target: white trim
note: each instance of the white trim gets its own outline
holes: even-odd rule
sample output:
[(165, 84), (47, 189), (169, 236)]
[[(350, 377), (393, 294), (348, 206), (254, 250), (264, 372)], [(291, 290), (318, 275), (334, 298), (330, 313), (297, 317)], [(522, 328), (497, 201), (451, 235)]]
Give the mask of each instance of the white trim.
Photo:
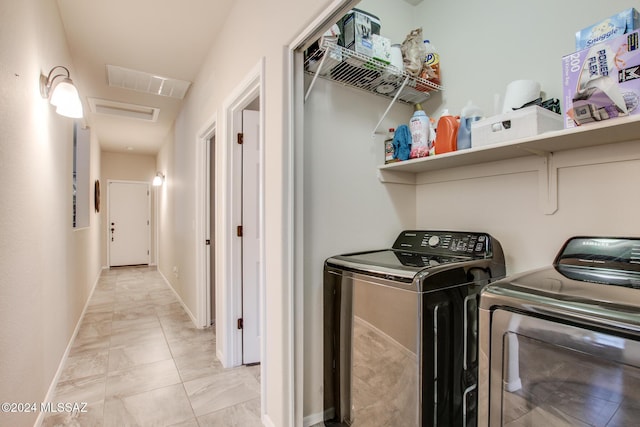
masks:
[(173, 287), (171, 283), (159, 269), (156, 270), (160, 275), (165, 283), (173, 293), (184, 310), (188, 315), (193, 323), (198, 327), (197, 319), (191, 311), (187, 305), (186, 305), (181, 297)]
[[(261, 153), (259, 220), (263, 233), (265, 228), (264, 195), (264, 183), (265, 73), (265, 59), (261, 57), (259, 61), (223, 103), (223, 116), (220, 121), (215, 116), (207, 122), (197, 136), (196, 155), (196, 228), (197, 236), (202, 236), (206, 227), (207, 218), (203, 187), (206, 173), (204, 145), (215, 129), (216, 140), (214, 157), (215, 189), (214, 193), (216, 210), (214, 239), (212, 243), (217, 248), (215, 264), (216, 324), (217, 356), (225, 368), (240, 365), (242, 361), (241, 344), (241, 335), (236, 328), (235, 321), (241, 312), (241, 296), (238, 288), (234, 285), (240, 272), (239, 241), (235, 236), (235, 230), (239, 213), (234, 198), (239, 181), (238, 176), (237, 163), (240, 159), (237, 155), (239, 151), (234, 139), (234, 122), (237, 114), (258, 96), (260, 100), (260, 132), (259, 141)], [(262, 267), (259, 275), (260, 303), (261, 366), (261, 413), (265, 414), (266, 402), (266, 384), (268, 380), (265, 368), (268, 361), (266, 356), (265, 257), (264, 238), (260, 253)], [(206, 308), (210, 301), (206, 276), (206, 250), (199, 237), (196, 237), (196, 283), (198, 318), (199, 323), (207, 317)], [(263, 421), (269, 418), (263, 415)]]
[(210, 209), (210, 200), (209, 175), (211, 168), (207, 147), (210, 140), (217, 136), (217, 113), (215, 113), (206, 123), (198, 133), (195, 151), (196, 160), (195, 187), (196, 236), (195, 240), (196, 268), (195, 272), (196, 280), (196, 325), (200, 328), (208, 327), (211, 323), (210, 290), (210, 246), (205, 245), (205, 240), (210, 237), (209, 218), (211, 214)]
[(111, 268), (110, 261), (110, 252), (111, 250), (109, 242), (109, 230), (110, 212), (111, 208), (110, 203), (111, 203), (110, 186), (111, 183), (125, 183), (146, 185), (148, 197), (147, 202), (147, 216), (149, 223), (147, 239), (148, 241), (147, 245), (148, 249), (147, 260), (147, 265), (151, 265), (151, 193), (151, 186), (149, 182), (145, 181), (126, 180), (108, 179), (107, 182), (107, 198), (106, 227), (107, 259), (107, 268)]
[[(216, 221), (216, 246), (221, 259), (220, 268), (216, 268), (216, 297), (221, 294), (222, 298), (216, 298), (216, 313), (220, 307), (220, 311), (216, 318), (224, 323), (217, 328), (217, 341), (222, 341), (224, 357), (223, 363), (224, 367), (239, 366), (242, 362), (242, 337), (235, 324), (235, 320), (241, 316), (241, 294), (237, 281), (241, 274), (241, 243), (235, 234), (235, 230), (241, 219), (241, 207), (237, 195), (240, 191), (241, 151), (235, 140), (235, 125), (241, 112), (245, 108), (259, 95), (262, 108), (264, 100), (264, 58), (262, 58), (223, 103), (224, 127), (220, 143), (216, 145), (216, 188), (216, 206), (222, 206), (220, 221)], [(260, 110), (260, 148), (264, 148), (264, 108)], [(259, 217), (260, 223), (264, 225), (264, 203), (261, 197)], [(260, 271), (260, 284), (261, 294), (264, 295), (264, 271)], [(260, 310), (264, 312), (264, 301), (260, 301)], [(264, 259), (264, 250), (261, 249), (261, 258)], [(224, 286), (222, 293), (217, 291)], [(263, 353), (260, 358), (265, 361)]]
[[(65, 366), (71, 349), (76, 338), (88, 307), (95, 290), (102, 274), (102, 269), (100, 269), (95, 279), (90, 293), (85, 303), (84, 307), (61, 359), (58, 367), (43, 401), (43, 403), (52, 402), (55, 394), (55, 390), (58, 384), (61, 375)], [(38, 416), (34, 424), (34, 427), (41, 427), (44, 418), (47, 414), (45, 412), (39, 411)]]
[(325, 413), (321, 412), (320, 413), (316, 413), (309, 415), (305, 417), (304, 418), (302, 423), (303, 427), (309, 427), (314, 426), (318, 424), (323, 423), (324, 419), (324, 414)]
[(268, 415), (263, 412), (261, 419), (262, 422), (265, 427), (276, 427), (272, 420)]

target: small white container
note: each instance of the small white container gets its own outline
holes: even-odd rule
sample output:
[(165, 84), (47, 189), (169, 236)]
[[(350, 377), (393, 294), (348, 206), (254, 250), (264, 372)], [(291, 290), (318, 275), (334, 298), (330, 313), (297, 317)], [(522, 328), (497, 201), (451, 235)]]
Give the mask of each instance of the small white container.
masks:
[(472, 123), (471, 128), (471, 148), (489, 145), (533, 136), (547, 132), (564, 129), (563, 116), (538, 106), (531, 106), (525, 108), (486, 118)]

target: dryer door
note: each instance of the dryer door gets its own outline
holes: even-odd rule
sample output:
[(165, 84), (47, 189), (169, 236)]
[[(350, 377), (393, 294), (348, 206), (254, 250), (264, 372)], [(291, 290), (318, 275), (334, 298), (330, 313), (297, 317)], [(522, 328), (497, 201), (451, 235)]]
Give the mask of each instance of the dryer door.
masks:
[(605, 327), (572, 325), (559, 321), (528, 316), (499, 309), (492, 313), (491, 329), (489, 419), (489, 426), (564, 426), (587, 425), (628, 426), (637, 425), (640, 407), (640, 344), (637, 340), (610, 332), (605, 332)]

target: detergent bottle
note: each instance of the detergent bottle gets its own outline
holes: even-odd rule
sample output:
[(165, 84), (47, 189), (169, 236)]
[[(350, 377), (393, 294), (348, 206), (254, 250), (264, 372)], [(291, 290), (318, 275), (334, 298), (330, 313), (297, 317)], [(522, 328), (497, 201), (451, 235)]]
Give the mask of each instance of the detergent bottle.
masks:
[(419, 102), (415, 107), (415, 111), (409, 122), (409, 127), (411, 134), (412, 143), (410, 155), (410, 158), (426, 157), (429, 155), (430, 127), (430, 122), (428, 117)]
[(466, 149), (471, 148), (471, 123), (481, 119), (483, 114), (479, 107), (477, 107), (470, 100), (461, 112), (459, 127), (457, 137), (457, 150)]
[(448, 152), (456, 151), (457, 147), (457, 139), (460, 117), (450, 115), (447, 109), (445, 109), (437, 123), (437, 129), (435, 137), (434, 148), (435, 154), (440, 154)]

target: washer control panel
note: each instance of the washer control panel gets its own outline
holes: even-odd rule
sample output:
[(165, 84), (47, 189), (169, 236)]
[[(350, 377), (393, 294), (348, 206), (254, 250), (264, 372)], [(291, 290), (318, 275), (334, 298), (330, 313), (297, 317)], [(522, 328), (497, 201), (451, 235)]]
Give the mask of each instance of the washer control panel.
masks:
[(476, 257), (481, 256), (490, 256), (490, 236), (484, 233), (464, 232), (429, 231), (405, 230), (399, 235), (394, 244), (393, 249), (403, 250), (424, 253), (434, 253)]

